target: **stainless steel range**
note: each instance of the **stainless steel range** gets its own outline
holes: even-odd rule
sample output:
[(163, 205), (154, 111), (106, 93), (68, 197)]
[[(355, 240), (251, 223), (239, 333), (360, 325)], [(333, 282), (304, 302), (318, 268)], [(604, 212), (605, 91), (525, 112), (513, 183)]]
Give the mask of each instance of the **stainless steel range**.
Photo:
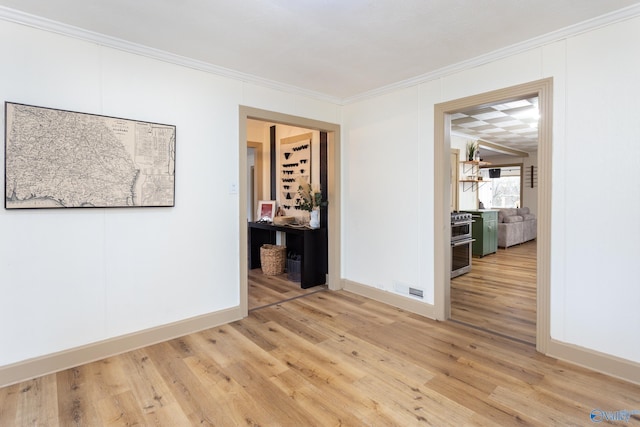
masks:
[(472, 243), (474, 240), (472, 237), (472, 214), (464, 212), (451, 212), (451, 278), (457, 277), (470, 271), (472, 263)]

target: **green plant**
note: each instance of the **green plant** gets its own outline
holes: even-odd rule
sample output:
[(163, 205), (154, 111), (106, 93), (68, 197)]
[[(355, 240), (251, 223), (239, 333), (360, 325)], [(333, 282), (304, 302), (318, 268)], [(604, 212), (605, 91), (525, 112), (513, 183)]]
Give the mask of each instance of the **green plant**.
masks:
[(322, 194), (319, 185), (312, 185), (302, 178), (298, 180), (298, 197), (295, 204), (302, 210), (311, 211), (315, 208), (328, 205), (328, 201), (322, 199)]
[(478, 142), (476, 141), (468, 141), (466, 146), (467, 152), (467, 159), (470, 160), (474, 160), (475, 158), (478, 147)]

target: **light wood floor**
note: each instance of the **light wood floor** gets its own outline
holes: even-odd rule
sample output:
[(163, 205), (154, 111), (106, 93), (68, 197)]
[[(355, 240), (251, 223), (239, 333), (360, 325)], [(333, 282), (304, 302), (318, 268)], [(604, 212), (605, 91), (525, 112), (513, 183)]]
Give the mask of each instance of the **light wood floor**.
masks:
[[(445, 426), (541, 426), (592, 425), (589, 414), (594, 410), (640, 410), (640, 387), (537, 354), (532, 346), (452, 322), (436, 322), (344, 291), (322, 291), (253, 310), (245, 319), (188, 336), (0, 389), (0, 426), (407, 426), (422, 425)], [(617, 426), (640, 426), (640, 414)]]
[(451, 319), (472, 325), (535, 345), (536, 335), (536, 241), (532, 241), (505, 249), (499, 248), (497, 253), (480, 258), (473, 257), (471, 272), (455, 278), (451, 280)]
[(269, 276), (262, 274), (261, 268), (249, 270), (248, 275), (248, 310), (252, 310), (281, 302), (287, 300), (327, 289), (326, 285), (317, 286), (303, 290), (298, 282), (289, 281), (286, 273), (275, 276)]

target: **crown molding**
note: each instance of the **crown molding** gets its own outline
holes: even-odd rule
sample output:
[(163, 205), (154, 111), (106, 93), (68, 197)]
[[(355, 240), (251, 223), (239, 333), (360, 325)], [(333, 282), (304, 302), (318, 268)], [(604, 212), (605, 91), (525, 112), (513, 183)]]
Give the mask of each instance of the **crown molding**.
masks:
[(197, 70), (240, 81), (319, 100), (341, 105), (343, 99), (333, 96), (245, 73), (222, 67), (206, 62), (197, 60), (121, 39), (94, 32), (9, 8), (0, 5), (0, 19), (11, 22), (89, 42), (126, 52)]
[(479, 66), (501, 59), (568, 38), (602, 27), (636, 17), (640, 14), (640, 4), (636, 4), (562, 29), (490, 52), (486, 54), (450, 65), (409, 79), (404, 80), (350, 97), (342, 99), (342, 104), (345, 105), (375, 97), (391, 92), (441, 78), (452, 74)]
[(467, 60), (450, 65), (418, 76), (345, 98), (341, 98), (310, 90), (222, 67), (209, 63), (185, 57), (113, 37), (108, 36), (2, 6), (0, 6), (0, 19), (94, 43), (100, 45), (143, 56), (229, 78), (311, 98), (339, 105), (345, 105), (376, 97), (393, 91), (417, 85), (468, 69), (578, 35), (585, 32), (640, 15), (640, 4), (636, 4), (568, 27)]

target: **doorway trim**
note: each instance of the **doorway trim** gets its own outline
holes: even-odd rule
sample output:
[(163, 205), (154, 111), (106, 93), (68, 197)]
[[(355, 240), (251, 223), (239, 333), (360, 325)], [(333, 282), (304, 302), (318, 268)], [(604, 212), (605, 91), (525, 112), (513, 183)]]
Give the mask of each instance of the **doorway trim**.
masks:
[(436, 319), (445, 320), (450, 319), (450, 276), (448, 267), (451, 263), (450, 244), (450, 223), (449, 219), (450, 194), (448, 182), (450, 163), (451, 142), (450, 137), (451, 115), (467, 108), (481, 106), (533, 96), (538, 97), (540, 115), (539, 126), (538, 165), (539, 175), (538, 200), (537, 261), (537, 304), (536, 349), (546, 354), (551, 340), (550, 333), (550, 264), (551, 218), (552, 128), (553, 77), (441, 103), (435, 105), (434, 112), (434, 246), (435, 252), (434, 279), (435, 293), (434, 298)]
[(326, 186), (329, 203), (327, 207), (328, 223), (328, 264), (327, 285), (330, 290), (338, 290), (342, 288), (340, 277), (341, 244), (340, 205), (340, 169), (341, 152), (340, 145), (340, 125), (241, 105), (239, 109), (239, 234), (240, 238), (239, 253), (240, 309), (242, 317), (248, 317), (248, 237), (246, 213), (247, 209), (247, 120), (249, 119), (327, 132), (327, 181)]
[(255, 150), (254, 187), (254, 193), (251, 195), (253, 203), (253, 207), (252, 211), (255, 216), (258, 201), (264, 199), (263, 194), (263, 143), (261, 142), (247, 141), (247, 148), (254, 148)]
[[(451, 149), (450, 161), (451, 163), (450, 175), (451, 175), (450, 181), (451, 183), (459, 181), (459, 167), (458, 167), (460, 160), (460, 149)], [(453, 211), (457, 211), (459, 208), (459, 185), (455, 185), (451, 184), (451, 192), (450, 209)]]

